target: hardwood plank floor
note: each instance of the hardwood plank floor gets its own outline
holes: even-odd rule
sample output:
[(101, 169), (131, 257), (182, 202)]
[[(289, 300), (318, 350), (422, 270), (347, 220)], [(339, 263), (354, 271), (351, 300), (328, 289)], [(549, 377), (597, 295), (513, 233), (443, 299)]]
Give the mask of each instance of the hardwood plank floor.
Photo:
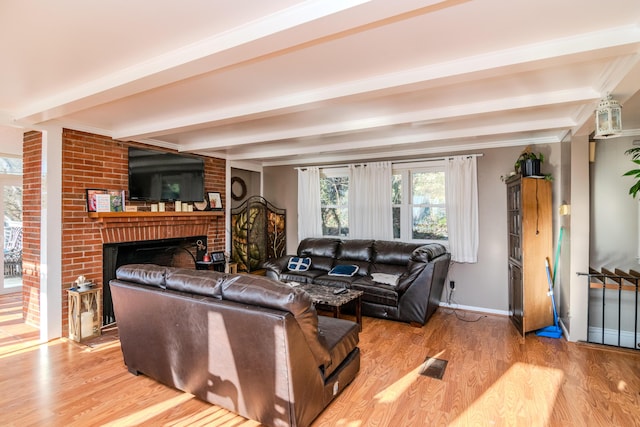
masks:
[[(362, 352), (361, 370), (355, 380), (314, 422), (313, 427), (413, 426), (640, 426), (640, 353), (613, 350), (528, 335), (525, 340), (519, 337), (507, 318), (452, 311), (441, 308), (424, 328), (416, 328), (401, 323), (364, 317), (360, 345)], [(0, 297), (0, 426), (123, 426), (127, 425), (172, 426), (254, 426), (258, 424), (141, 376), (136, 377), (128, 373), (117, 341), (92, 348), (63, 339), (40, 345), (34, 345), (38, 332), (19, 321), (19, 298)], [(428, 356), (449, 361), (441, 381), (418, 373)]]

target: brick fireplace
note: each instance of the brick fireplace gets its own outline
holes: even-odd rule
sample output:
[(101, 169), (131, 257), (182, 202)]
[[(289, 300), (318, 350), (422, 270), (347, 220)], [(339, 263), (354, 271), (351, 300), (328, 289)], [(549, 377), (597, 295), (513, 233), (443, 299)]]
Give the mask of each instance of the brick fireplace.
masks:
[[(62, 139), (62, 275), (62, 332), (65, 337), (68, 333), (67, 290), (78, 276), (82, 275), (103, 287), (103, 244), (179, 238), (194, 236), (206, 236), (209, 251), (225, 250), (225, 220), (222, 212), (167, 213), (163, 216), (150, 212), (150, 206), (143, 202), (127, 202), (137, 206), (140, 212), (108, 218), (86, 213), (86, 188), (124, 190), (128, 187), (127, 151), (129, 146), (141, 146), (137, 143), (118, 141), (108, 137), (63, 128)], [(40, 184), (41, 135), (37, 132), (28, 132), (24, 138), (24, 202), (24, 233), (25, 251), (23, 259), (23, 316), (28, 323), (39, 326), (39, 282)], [(226, 165), (225, 160), (205, 157), (205, 191), (218, 191), (224, 196)]]
[[(88, 215), (96, 220), (97, 225), (101, 232), (103, 246), (102, 283), (105, 284), (115, 277), (115, 268), (128, 263), (147, 263), (195, 269), (197, 260), (201, 260), (203, 251), (209, 251), (207, 245), (207, 236), (210, 225), (221, 220), (222, 212), (177, 213), (173, 212), (161, 213), (141, 212), (139, 213), (105, 214), (93, 213)], [(103, 287), (103, 326), (115, 322), (109, 285)]]

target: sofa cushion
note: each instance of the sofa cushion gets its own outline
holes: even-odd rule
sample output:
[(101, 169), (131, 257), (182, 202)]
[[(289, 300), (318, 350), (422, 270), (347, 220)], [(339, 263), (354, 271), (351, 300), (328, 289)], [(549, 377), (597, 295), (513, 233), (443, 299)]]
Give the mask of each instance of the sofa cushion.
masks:
[(330, 257), (314, 256), (311, 257), (313, 269), (321, 271), (325, 273), (329, 271), (333, 268), (334, 264), (334, 259)]
[(298, 323), (301, 329), (318, 365), (327, 368), (331, 363), (331, 358), (328, 350), (318, 337), (318, 317), (310, 296), (302, 290), (264, 277), (251, 275), (235, 275), (226, 277), (221, 284), (222, 297), (226, 300), (271, 308), (291, 313)]
[(287, 265), (287, 269), (291, 271), (306, 271), (310, 269), (311, 263), (311, 258), (305, 257), (291, 257)]
[(344, 241), (339, 245), (337, 260), (349, 260), (370, 262), (373, 258), (373, 240), (367, 240), (353, 239)]
[(340, 239), (324, 238), (306, 238), (301, 241), (298, 247), (298, 257), (311, 257), (311, 264), (315, 270), (330, 271), (334, 264), (340, 242)]
[(351, 277), (355, 275), (358, 271), (359, 267), (356, 265), (337, 265), (328, 272), (329, 276), (336, 276)]
[(327, 346), (332, 361), (329, 367), (325, 368), (324, 375), (326, 379), (357, 346), (359, 342), (359, 325), (355, 322), (323, 316), (318, 317), (319, 332)]
[(402, 265), (406, 266), (412, 255), (415, 249), (421, 246), (420, 244), (416, 244), (393, 241), (380, 241), (376, 240), (373, 245), (374, 253), (374, 263), (378, 264), (387, 264)]
[(373, 283), (387, 284), (392, 286), (396, 286), (400, 275), (391, 274), (387, 273), (372, 273), (371, 276)]
[(351, 289), (363, 291), (362, 300), (364, 302), (369, 302), (388, 306), (397, 307), (399, 300), (399, 294), (396, 287), (390, 285), (377, 283), (373, 282), (370, 277), (363, 277), (351, 283)]
[(184, 292), (221, 299), (221, 285), (225, 277), (224, 273), (205, 270), (197, 270), (181, 268), (167, 268), (166, 283), (166, 288), (172, 290)]
[(384, 264), (372, 263), (369, 269), (369, 275), (378, 273), (391, 274), (400, 276), (407, 271), (407, 265), (388, 264)]
[(340, 239), (324, 238), (306, 238), (301, 241), (298, 247), (298, 256), (305, 257), (315, 257), (336, 258), (338, 248), (341, 241)]
[(311, 269), (306, 271), (285, 271), (280, 274), (278, 279), (283, 282), (313, 283), (315, 278), (316, 278), (327, 273), (326, 271), (315, 269)]
[(345, 287), (349, 288), (352, 283), (360, 278), (362, 276), (332, 276), (325, 274), (314, 279), (313, 283), (326, 286), (341, 287)]
[(165, 282), (166, 272), (168, 267), (160, 266), (152, 264), (127, 264), (117, 268), (116, 273), (116, 277), (118, 280), (134, 282), (145, 285), (153, 286), (166, 289), (166, 280)]

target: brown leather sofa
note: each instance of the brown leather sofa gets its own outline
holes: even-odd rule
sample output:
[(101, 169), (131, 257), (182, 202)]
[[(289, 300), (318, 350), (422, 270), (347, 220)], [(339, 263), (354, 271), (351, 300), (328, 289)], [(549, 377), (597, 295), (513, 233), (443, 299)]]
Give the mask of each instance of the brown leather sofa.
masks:
[[(434, 243), (426, 244), (416, 244), (392, 241), (370, 240), (343, 240), (335, 238), (308, 238), (301, 241), (297, 250), (297, 257), (311, 259), (310, 269), (303, 271), (292, 271), (287, 268), (292, 254), (267, 261), (263, 264), (267, 276), (283, 282), (298, 282), (350, 288), (363, 291), (362, 302), (362, 313), (368, 316), (403, 321), (418, 326), (423, 326), (439, 306), (444, 285), (448, 272), (451, 257), (443, 245)], [(349, 277), (329, 275), (330, 271), (337, 265), (357, 265), (358, 269), (354, 276)], [(377, 273), (385, 273), (398, 278), (395, 284), (380, 283), (375, 281), (373, 275)]]
[(129, 371), (137, 375), (141, 373), (167, 385), (193, 394), (197, 397), (269, 426), (308, 426), (339, 393), (354, 379), (360, 367), (359, 324), (349, 320), (318, 316), (309, 296), (303, 291), (264, 277), (182, 269), (142, 264), (120, 266), (110, 285), (124, 360)]

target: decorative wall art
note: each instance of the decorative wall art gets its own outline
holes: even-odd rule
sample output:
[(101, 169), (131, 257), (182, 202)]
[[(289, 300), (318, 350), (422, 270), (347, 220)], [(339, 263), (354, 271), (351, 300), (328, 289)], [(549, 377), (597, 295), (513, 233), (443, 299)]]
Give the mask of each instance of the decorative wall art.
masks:
[(209, 208), (213, 210), (222, 210), (223, 206), (220, 193), (218, 192), (209, 192), (208, 194)]

